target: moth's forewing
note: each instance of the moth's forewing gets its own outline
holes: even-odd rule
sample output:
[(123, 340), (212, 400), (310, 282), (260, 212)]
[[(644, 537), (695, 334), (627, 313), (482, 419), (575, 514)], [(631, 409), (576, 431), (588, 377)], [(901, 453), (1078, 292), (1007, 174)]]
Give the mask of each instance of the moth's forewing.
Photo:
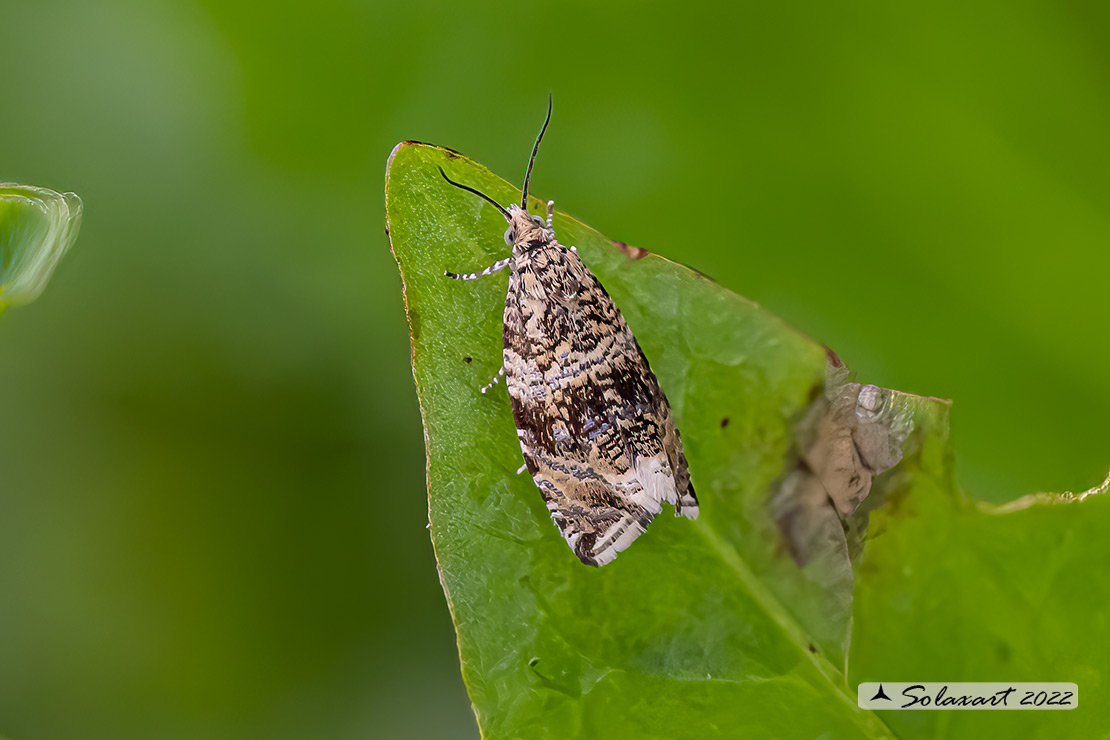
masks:
[(605, 565), (643, 533), (665, 501), (676, 506), (676, 512), (695, 519), (698, 509), (680, 439), (667, 402), (644, 355), (611, 298), (575, 252), (560, 245), (546, 229), (540, 242), (532, 231), (528, 242), (515, 244), (504, 316), (503, 342), (506, 379), (523, 456), (556, 524), (577, 556), (586, 564)]

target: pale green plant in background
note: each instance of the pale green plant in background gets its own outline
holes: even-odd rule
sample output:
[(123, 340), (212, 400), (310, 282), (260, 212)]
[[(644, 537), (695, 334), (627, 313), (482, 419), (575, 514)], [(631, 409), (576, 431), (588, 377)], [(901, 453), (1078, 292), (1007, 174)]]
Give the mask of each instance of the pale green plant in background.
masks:
[(59, 193), (49, 189), (12, 183), (0, 183), (0, 314), (10, 305), (21, 305), (31, 302), (41, 294), (60, 260), (76, 240), (80, 226), (82, 214), (82, 201), (75, 193)]

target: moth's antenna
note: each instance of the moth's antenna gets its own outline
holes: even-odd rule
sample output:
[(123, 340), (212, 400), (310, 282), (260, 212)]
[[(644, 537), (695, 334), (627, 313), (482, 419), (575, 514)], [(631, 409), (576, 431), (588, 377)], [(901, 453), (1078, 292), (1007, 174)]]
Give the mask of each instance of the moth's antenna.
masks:
[(483, 193), (477, 190), (452, 180), (446, 175), (441, 166), (438, 169), (445, 180), (456, 187), (477, 195), (491, 204), (505, 217), (507, 221), (511, 222), (511, 217), (507, 210), (491, 198)]
[(527, 200), (531, 173), (540, 144), (551, 118), (552, 108), (552, 94), (549, 92), (549, 105), (546, 118), (533, 147), (529, 161), (523, 187), (521, 208), (527, 210)]

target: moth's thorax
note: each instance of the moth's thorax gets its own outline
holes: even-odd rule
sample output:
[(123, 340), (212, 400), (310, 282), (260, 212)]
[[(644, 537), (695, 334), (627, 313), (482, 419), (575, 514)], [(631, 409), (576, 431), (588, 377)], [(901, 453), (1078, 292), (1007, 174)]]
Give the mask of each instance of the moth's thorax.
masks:
[(506, 241), (512, 245), (514, 254), (518, 254), (533, 249), (546, 246), (554, 241), (555, 237), (553, 230), (548, 229), (542, 217), (530, 215), (527, 211), (514, 204), (509, 206), (510, 222), (506, 235)]

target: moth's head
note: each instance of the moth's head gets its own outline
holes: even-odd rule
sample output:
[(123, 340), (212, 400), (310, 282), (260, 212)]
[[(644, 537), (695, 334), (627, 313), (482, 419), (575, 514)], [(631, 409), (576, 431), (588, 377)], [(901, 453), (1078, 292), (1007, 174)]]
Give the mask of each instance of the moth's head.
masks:
[(513, 203), (508, 209), (509, 224), (504, 236), (506, 243), (515, 248), (527, 249), (549, 241), (555, 236), (547, 227), (545, 220), (537, 215), (530, 215), (527, 211)]
[[(497, 209), (505, 218), (509, 225), (505, 233), (505, 242), (516, 250), (538, 247), (554, 239), (554, 232), (547, 226), (547, 222), (540, 216), (532, 216), (527, 211), (528, 192), (532, 170), (539, 147), (551, 117), (552, 106), (549, 94), (549, 104), (546, 118), (532, 149), (524, 181), (520, 205), (512, 204), (506, 209), (489, 196), (473, 188), (451, 180), (440, 166), (439, 171), (445, 180), (452, 185), (479, 196)], [(549, 215), (552, 203), (548, 201)]]

